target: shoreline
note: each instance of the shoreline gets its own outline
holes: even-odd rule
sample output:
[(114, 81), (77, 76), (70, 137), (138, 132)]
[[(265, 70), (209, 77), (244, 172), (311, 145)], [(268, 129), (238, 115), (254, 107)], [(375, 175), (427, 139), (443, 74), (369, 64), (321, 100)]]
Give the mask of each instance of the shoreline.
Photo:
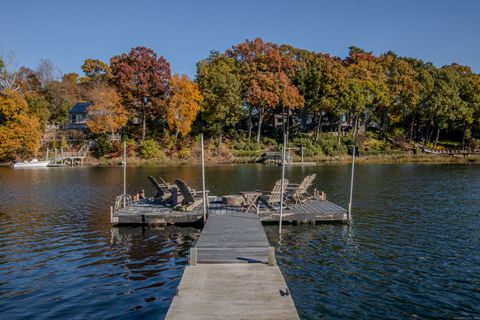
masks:
[[(409, 155), (385, 155), (365, 156), (355, 157), (356, 164), (397, 164), (401, 163), (422, 164), (480, 164), (480, 155), (471, 155), (467, 157), (460, 155)], [(200, 164), (200, 159), (174, 159), (170, 158), (154, 159), (145, 159), (134, 157), (132, 158), (127, 158), (127, 166), (159, 165), (164, 166), (174, 166), (192, 164)], [(304, 158), (305, 165), (314, 166), (342, 164), (350, 164), (352, 160), (352, 156), (339, 156), (335, 157)], [(242, 157), (230, 159), (211, 157), (207, 157), (204, 162), (208, 165), (223, 165), (246, 164), (254, 164), (251, 157)], [(122, 158), (119, 157), (107, 159), (104, 158), (100, 159), (89, 157), (84, 160), (83, 166), (117, 166), (122, 164)], [(302, 166), (301, 160), (294, 157), (294, 166)], [(0, 163), (0, 167), (10, 167), (10, 163)], [(265, 164), (269, 166), (275, 164)]]

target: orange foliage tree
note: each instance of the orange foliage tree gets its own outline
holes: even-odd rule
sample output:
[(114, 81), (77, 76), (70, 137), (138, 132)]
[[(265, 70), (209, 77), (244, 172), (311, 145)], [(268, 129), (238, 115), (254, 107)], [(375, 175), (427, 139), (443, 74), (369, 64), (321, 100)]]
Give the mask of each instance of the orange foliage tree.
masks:
[(91, 90), (89, 95), (93, 105), (88, 108), (88, 116), (87, 125), (92, 132), (97, 133), (109, 133), (113, 134), (120, 129), (125, 126), (128, 120), (128, 114), (124, 107), (121, 104), (121, 99), (116, 90), (110, 87), (96, 87)]
[(41, 130), (38, 118), (27, 113), (29, 109), (28, 105), (24, 98), (18, 93), (8, 89), (2, 94), (0, 94), (0, 161), (7, 161), (30, 156), (36, 152), (40, 146)]
[(167, 122), (170, 130), (175, 130), (177, 137), (179, 133), (183, 136), (185, 136), (191, 131), (191, 127), (200, 109), (200, 104), (203, 100), (198, 84), (194, 83), (185, 75), (174, 75), (170, 82), (171, 97), (168, 102), (166, 110)]

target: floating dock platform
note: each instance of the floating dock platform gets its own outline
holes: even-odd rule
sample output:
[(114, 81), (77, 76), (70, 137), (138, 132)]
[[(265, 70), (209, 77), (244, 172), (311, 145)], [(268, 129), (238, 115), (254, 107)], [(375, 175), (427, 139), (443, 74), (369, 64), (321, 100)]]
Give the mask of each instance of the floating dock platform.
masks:
[[(201, 224), (203, 221), (203, 207), (200, 205), (188, 212), (177, 211), (171, 207), (166, 206), (147, 200), (140, 200), (111, 214), (111, 222), (116, 225), (130, 225), (134, 224), (153, 225), (190, 225)], [(299, 224), (304, 223), (347, 222), (347, 210), (327, 200), (310, 199), (300, 204), (288, 204), (283, 212), (282, 219), (283, 223)], [(241, 206), (233, 206), (222, 203), (222, 199), (218, 197), (209, 197), (208, 214), (245, 214), (245, 208)], [(262, 223), (278, 223), (279, 219), (279, 211), (270, 209), (265, 206), (261, 206), (255, 212)], [(252, 209), (247, 213), (252, 213)]]
[(211, 319), (282, 319), (286, 320), (299, 319), (297, 312), (286, 283), (280, 270), (276, 263), (274, 249), (270, 246), (258, 215), (251, 213), (222, 213), (218, 211), (210, 214), (195, 247), (191, 249), (190, 258), (190, 265), (186, 267), (176, 294), (166, 316), (166, 320)]

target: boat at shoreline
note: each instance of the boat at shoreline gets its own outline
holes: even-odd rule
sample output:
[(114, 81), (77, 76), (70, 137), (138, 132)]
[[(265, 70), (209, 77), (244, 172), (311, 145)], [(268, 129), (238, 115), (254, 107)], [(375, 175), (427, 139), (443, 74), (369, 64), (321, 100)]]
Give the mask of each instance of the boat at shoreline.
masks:
[(35, 158), (30, 161), (16, 162), (11, 165), (14, 168), (36, 168), (47, 167), (50, 163), (51, 162), (47, 160), (43, 161), (39, 161), (39, 160)]

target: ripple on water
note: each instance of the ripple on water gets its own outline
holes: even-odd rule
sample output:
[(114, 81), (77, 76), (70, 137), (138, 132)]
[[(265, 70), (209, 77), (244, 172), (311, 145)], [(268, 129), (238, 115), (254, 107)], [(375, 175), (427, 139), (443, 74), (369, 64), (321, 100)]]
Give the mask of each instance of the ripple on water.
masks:
[[(479, 166), (404, 165), (359, 165), (356, 170), (353, 222), (350, 226), (339, 225), (289, 226), (284, 228), (282, 242), (278, 241), (277, 226), (266, 227), (269, 239), (276, 247), (278, 260), (302, 319), (379, 319), (480, 317), (480, 212), (477, 207), (480, 202), (480, 173)], [(191, 228), (112, 228), (109, 223), (108, 207), (117, 194), (122, 192), (122, 177), (118, 167), (100, 168), (54, 168), (50, 170), (14, 170), (0, 167), (0, 314), (7, 319), (156, 319), (164, 317), (178, 285), (187, 262), (188, 250), (198, 237), (199, 230)], [(269, 189), (280, 174), (277, 167), (257, 166), (209, 166), (206, 173), (209, 189), (216, 194), (231, 194), (253, 188)], [(297, 183), (306, 174), (317, 173), (316, 188), (325, 191), (331, 200), (341, 205), (347, 203), (350, 167), (346, 166), (287, 167), (287, 179)], [(198, 166), (173, 167), (131, 167), (127, 171), (128, 191), (150, 190), (146, 175), (162, 176), (171, 181), (177, 177), (199, 186)]]

